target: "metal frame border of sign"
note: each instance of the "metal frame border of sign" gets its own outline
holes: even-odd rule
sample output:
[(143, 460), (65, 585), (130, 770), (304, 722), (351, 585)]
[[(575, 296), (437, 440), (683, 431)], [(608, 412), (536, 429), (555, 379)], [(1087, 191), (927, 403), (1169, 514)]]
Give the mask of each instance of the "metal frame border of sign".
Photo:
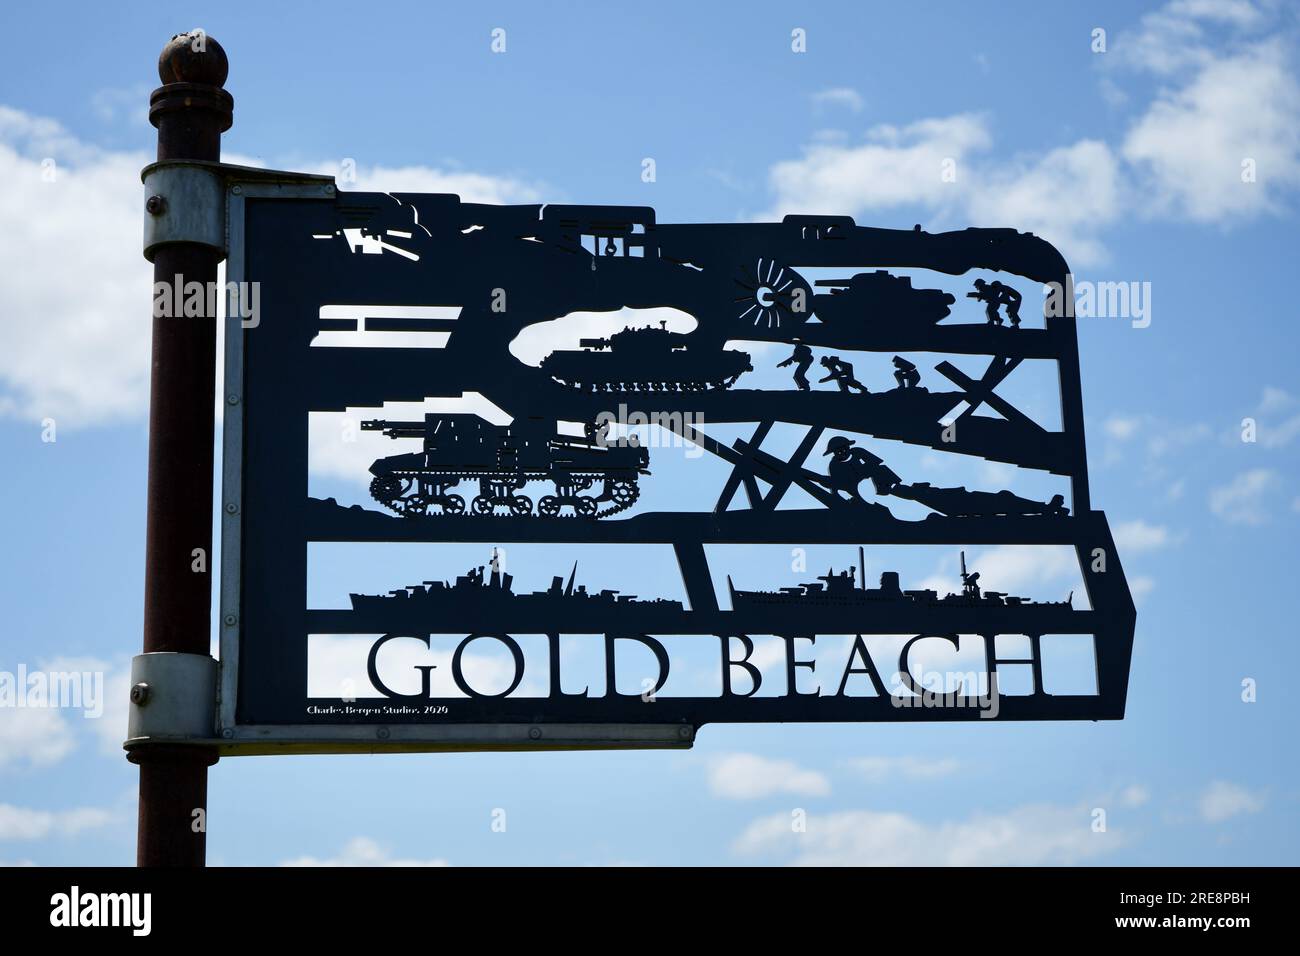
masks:
[(678, 724), (563, 724), (353, 725), (239, 724), (236, 718), (240, 642), (243, 443), (244, 411), (244, 370), (243, 331), (234, 291), (246, 276), (245, 200), (333, 199), (338, 193), (332, 176), (225, 167), (225, 185), (227, 242), (224, 353), (224, 404), (220, 504), (221, 560), (218, 617), (220, 655), (216, 715), (216, 739), (210, 742), (221, 755), (481, 751), (539, 751), (625, 749), (684, 749), (693, 746), (695, 728)]

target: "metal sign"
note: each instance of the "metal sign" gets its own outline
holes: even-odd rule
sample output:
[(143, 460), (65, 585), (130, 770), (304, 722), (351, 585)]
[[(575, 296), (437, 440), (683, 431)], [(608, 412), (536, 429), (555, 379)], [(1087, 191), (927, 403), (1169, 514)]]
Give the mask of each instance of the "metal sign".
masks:
[[(839, 721), (1122, 718), (1136, 613), (1105, 518), (1089, 501), (1075, 323), (1070, 314), (1040, 315), (1028, 305), (1045, 283), (1068, 289), (1068, 265), (1047, 241), (1005, 228), (933, 233), (861, 227), (848, 217), (790, 216), (775, 224), (659, 224), (651, 207), (470, 204), (453, 195), (344, 193), (326, 178), (225, 169), (228, 233), (219, 736), (226, 751), (689, 746), (701, 724), (723, 721)], [(322, 548), (396, 549), (411, 543), (476, 546), (470, 567), (438, 565), (376, 587), (316, 586), (314, 561)], [(966, 552), (984, 545), (1069, 546), (1077, 556), (1085, 590), (1070, 597), (1008, 594)], [(671, 549), (685, 593), (622, 595), (592, 566), (575, 567), (575, 547)], [(939, 460), (990, 461), (1061, 482), (1054, 496), (935, 482), (889, 458), (901, 446), (924, 448)], [(718, 545), (839, 546), (839, 567), (795, 578), (719, 565)], [(1091, 635), (1096, 693), (1051, 693), (1042, 642), (1056, 635)], [(1011, 374), (1031, 362), (1051, 363), (1059, 386), (1059, 427), (1041, 424), (998, 392)], [(868, 571), (901, 545), (945, 546), (962, 565), (950, 588)], [(916, 656), (935, 646), (978, 652), (981, 687), (926, 688), (916, 676)], [(667, 697), (662, 691), (677, 661), (667, 636), (708, 652), (716, 693)], [(310, 675), (313, 647), (346, 636), (364, 680), (322, 690)], [(315, 490), (314, 460), (354, 473), (357, 501)], [(600, 657), (604, 687), (565, 674), (566, 647)], [(626, 654), (648, 664), (644, 686), (622, 687), (618, 661)], [(997, 676), (1020, 664), (1030, 671), (1028, 693), (1002, 693)], [(491, 653), (499, 680), (488, 688), (465, 662)], [(356, 458), (357, 435), (387, 441), (384, 455)], [(833, 636), (845, 650), (834, 666), (810, 657)], [(895, 386), (878, 389), (882, 367)]]

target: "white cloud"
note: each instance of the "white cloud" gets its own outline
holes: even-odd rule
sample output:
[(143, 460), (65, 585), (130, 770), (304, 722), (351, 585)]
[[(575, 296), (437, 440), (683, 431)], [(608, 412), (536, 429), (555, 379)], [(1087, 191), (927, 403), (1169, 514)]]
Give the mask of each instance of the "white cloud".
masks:
[(1300, 400), (1283, 389), (1266, 385), (1256, 413), (1256, 437), (1260, 445), (1267, 448), (1279, 448), (1290, 444), (1300, 433)]
[[(0, 260), (5, 263), (0, 290), (0, 416), (38, 422), (47, 417), (71, 427), (141, 420), (147, 408), (152, 268), (141, 255), (142, 192), (138, 171), (154, 157), (144, 152), (104, 152), (74, 136), (55, 121), (0, 105), (0, 179), (10, 185), (0, 193)], [(536, 202), (538, 188), (519, 179), (451, 169), (408, 167), (358, 167), (356, 181), (339, 185), (352, 190), (454, 192), (469, 202)], [(339, 174), (339, 164), (307, 164), (306, 168)], [(252, 166), (255, 161), (231, 155), (227, 160)], [(108, 96), (99, 106), (121, 99)]]
[(1155, 589), (1156, 583), (1154, 579), (1149, 576), (1137, 575), (1129, 578), (1128, 581), (1131, 593), (1135, 603), (1139, 603)]
[(108, 811), (95, 808), (81, 808), (64, 811), (48, 811), (25, 808), (7, 804), (0, 804), (0, 840), (38, 840), (52, 835), (72, 836), (84, 830), (105, 826), (113, 819)]
[(1117, 524), (1113, 530), (1113, 535), (1116, 545), (1120, 551), (1129, 554), (1141, 553), (1161, 549), (1171, 541), (1171, 535), (1165, 526), (1149, 524), (1140, 519), (1131, 521)]
[(71, 724), (60, 711), (52, 708), (5, 708), (0, 723), (0, 769), (9, 766), (45, 767), (59, 762), (75, 748), (75, 738)]
[(709, 790), (716, 796), (734, 799), (753, 799), (782, 793), (809, 796), (824, 796), (830, 793), (830, 783), (822, 773), (802, 768), (790, 761), (771, 759), (748, 753), (734, 753), (716, 756), (710, 760), (707, 772)]
[(1089, 808), (1036, 805), (1019, 808), (1004, 814), (976, 814), (965, 820), (929, 824), (902, 813), (861, 810), (807, 815), (806, 832), (795, 832), (790, 814), (780, 813), (755, 820), (735, 841), (732, 848), (738, 855), (775, 857), (800, 866), (898, 866), (937, 865), (960, 866), (1067, 865), (1087, 861), (1118, 848), (1126, 839), (1118, 830), (1094, 833)]
[(844, 763), (874, 784), (893, 779), (914, 780), (925, 780), (942, 778), (956, 773), (962, 764), (954, 758), (937, 758), (925, 759), (908, 755), (894, 757), (879, 756), (851, 758)]
[(1281, 483), (1280, 475), (1272, 469), (1256, 468), (1239, 474), (1229, 484), (1212, 489), (1209, 498), (1210, 509), (1216, 515), (1229, 523), (1253, 525), (1263, 524), (1269, 517), (1268, 500)]
[[(921, 206), (943, 226), (1009, 226), (1033, 232), (1056, 245), (1075, 266), (1105, 262), (1104, 230), (1132, 215), (1221, 223), (1278, 210), (1282, 194), (1300, 185), (1300, 93), (1289, 51), (1278, 38), (1261, 41), (1254, 36), (1264, 17), (1248, 3), (1225, 0), (1176, 0), (1117, 37), (1106, 63), (1117, 68), (1102, 76), (1102, 92), (1116, 105), (1129, 99), (1116, 80), (1123, 70), (1154, 74), (1167, 82), (1137, 114), (1124, 137), (1112, 143), (1093, 138), (996, 161), (981, 155), (994, 145), (988, 118), (970, 113), (921, 120), (903, 127), (879, 126), (868, 129), (863, 144), (823, 134), (804, 148), (802, 158), (775, 163), (769, 174), (775, 203), (768, 217), (790, 213), (869, 214), (909, 205)], [(1256, 182), (1242, 183), (1242, 160), (1255, 160)], [(940, 169), (947, 158), (955, 162), (956, 181), (943, 182)]]
[(805, 147), (803, 158), (776, 163), (768, 176), (776, 198), (772, 218), (789, 213), (849, 214), (918, 203), (939, 208), (957, 199), (957, 184), (943, 181), (944, 160), (955, 160), (960, 180), (963, 161), (973, 153), (987, 148), (992, 142), (984, 116), (966, 113), (941, 118), (925, 119), (904, 126), (878, 125), (867, 131), (865, 144), (816, 143)]
[(368, 838), (356, 837), (349, 841), (337, 856), (330, 858), (320, 858), (305, 856), (284, 861), (279, 865), (287, 867), (441, 867), (450, 865), (443, 859), (419, 860), (393, 857), (390, 850)]
[[(1211, 223), (1254, 216), (1279, 209), (1278, 191), (1300, 185), (1300, 86), (1294, 78), (1287, 53), (1278, 41), (1269, 41), (1237, 54), (1208, 62), (1186, 86), (1162, 92), (1125, 138), (1122, 149), (1125, 159), (1139, 167), (1149, 204), (1147, 212)], [(1255, 163), (1255, 182), (1243, 182), (1243, 161)]]
[[(981, 588), (1045, 600), (1049, 599), (1047, 589), (1082, 585), (1077, 556), (1069, 546), (1038, 546), (1004, 545), (966, 554), (968, 571), (979, 572)], [(959, 590), (959, 557), (945, 554), (934, 574), (923, 581), (919, 587), (933, 589), (941, 594)], [(1062, 594), (1049, 596), (1053, 600), (1064, 598)]]
[(1198, 806), (1201, 817), (1205, 822), (1219, 823), (1241, 814), (1258, 812), (1264, 805), (1263, 798), (1241, 786), (1225, 781), (1213, 781), (1200, 797)]
[(865, 105), (862, 97), (856, 90), (846, 87), (837, 87), (816, 92), (812, 96), (813, 104), (819, 108), (828, 107), (840, 107), (848, 109), (855, 113), (861, 111)]
[(1065, 252), (1072, 263), (1085, 265), (1103, 262), (1106, 253), (1096, 234), (1117, 219), (1123, 209), (1121, 172), (1116, 157), (1105, 143), (1095, 140), (1081, 140), (1073, 144), (1048, 151), (1043, 157), (983, 171), (967, 198), (966, 209), (972, 226), (1011, 226), (1043, 237)]
[(1146, 787), (1134, 784), (1124, 788), (1119, 795), (1119, 800), (1122, 805), (1129, 808), (1137, 808), (1146, 804), (1150, 798), (1150, 792)]
[(1104, 423), (1103, 427), (1107, 435), (1119, 441), (1125, 441), (1134, 436), (1142, 426), (1141, 418), (1133, 417), (1113, 416)]

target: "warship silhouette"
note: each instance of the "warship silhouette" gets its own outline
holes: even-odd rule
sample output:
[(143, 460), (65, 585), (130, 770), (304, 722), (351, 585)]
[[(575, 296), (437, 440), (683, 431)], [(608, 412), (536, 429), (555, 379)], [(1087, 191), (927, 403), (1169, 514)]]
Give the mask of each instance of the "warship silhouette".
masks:
[(352, 610), (385, 612), (399, 609), (411, 611), (452, 611), (503, 608), (532, 612), (592, 611), (609, 608), (651, 608), (662, 611), (683, 611), (682, 602), (660, 598), (642, 600), (614, 589), (588, 591), (585, 585), (575, 585), (577, 562), (575, 562), (566, 583), (562, 575), (555, 575), (547, 590), (516, 594), (512, 589), (513, 575), (501, 571), (494, 551), (489, 574), (484, 566), (475, 567), (456, 577), (454, 583), (436, 580), (389, 591), (383, 595), (350, 594)]
[(882, 572), (878, 588), (866, 588), (864, 548), (859, 547), (858, 567), (837, 572), (828, 567), (828, 573), (817, 577), (816, 582), (784, 587), (776, 591), (752, 591), (738, 590), (728, 575), (728, 585), (733, 609), (737, 611), (767, 609), (774, 607), (825, 608), (865, 608), (884, 603), (909, 604), (931, 607), (1007, 607), (1026, 606), (1072, 608), (1073, 591), (1063, 602), (1040, 602), (1002, 592), (982, 590), (978, 572), (968, 572), (964, 552), (961, 552), (962, 591), (940, 597), (934, 589), (901, 589), (898, 571)]

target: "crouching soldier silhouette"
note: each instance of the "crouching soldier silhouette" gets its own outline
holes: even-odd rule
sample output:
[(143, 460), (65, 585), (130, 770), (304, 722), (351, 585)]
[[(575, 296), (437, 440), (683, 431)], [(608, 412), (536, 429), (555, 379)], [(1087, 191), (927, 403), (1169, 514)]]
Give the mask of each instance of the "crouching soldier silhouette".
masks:
[(820, 359), (820, 364), (827, 369), (828, 374), (819, 380), (819, 383), (834, 380), (841, 391), (846, 393), (855, 388), (860, 393), (868, 393), (868, 389), (854, 377), (852, 364), (843, 361), (837, 356), (827, 356)]
[(777, 368), (787, 367), (792, 364), (797, 365), (793, 374), (793, 379), (799, 390), (804, 391), (810, 390), (810, 383), (806, 376), (806, 372), (813, 362), (813, 355), (810, 347), (800, 342), (795, 347), (792, 355), (782, 362), (778, 363)]
[(863, 448), (854, 448), (854, 441), (841, 435), (830, 438), (823, 454), (833, 456), (828, 468), (828, 478), (825, 482), (838, 500), (840, 491), (847, 493), (850, 500), (866, 504), (857, 487), (862, 480), (870, 478), (878, 495), (888, 495), (901, 481), (900, 477), (885, 465), (882, 459)]
[(983, 278), (974, 280), (974, 286), (976, 291), (967, 293), (967, 297), (974, 298), (985, 303), (985, 311), (988, 324), (1000, 326), (1004, 323), (999, 311), (999, 307), (1002, 301), (1001, 297), (993, 285), (1000, 285), (1000, 283), (989, 284)]
[(1021, 322), (1018, 310), (1022, 301), (1022, 296), (1017, 290), (998, 281), (994, 281), (988, 285), (996, 294), (998, 302), (1004, 305), (1006, 314), (1013, 328), (1018, 328)]
[(895, 370), (893, 374), (900, 388), (913, 388), (919, 385), (920, 375), (915, 364), (896, 355), (892, 360)]

